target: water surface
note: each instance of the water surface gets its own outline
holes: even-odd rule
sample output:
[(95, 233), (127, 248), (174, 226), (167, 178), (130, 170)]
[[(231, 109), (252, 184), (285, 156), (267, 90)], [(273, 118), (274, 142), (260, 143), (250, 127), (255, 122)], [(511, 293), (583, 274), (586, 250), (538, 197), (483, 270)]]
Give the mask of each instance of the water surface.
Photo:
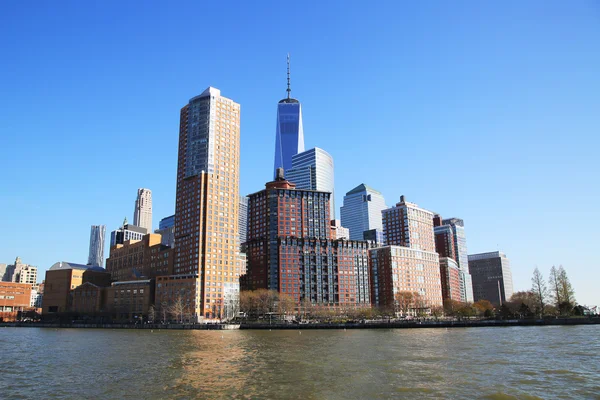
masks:
[(564, 398), (600, 399), (600, 326), (552, 326), (548, 327), (516, 327), (376, 330), (236, 331), (199, 331), (0, 328), (0, 399), (40, 398), (45, 399), (185, 399), (189, 398), (276, 399), (444, 399), (507, 399)]

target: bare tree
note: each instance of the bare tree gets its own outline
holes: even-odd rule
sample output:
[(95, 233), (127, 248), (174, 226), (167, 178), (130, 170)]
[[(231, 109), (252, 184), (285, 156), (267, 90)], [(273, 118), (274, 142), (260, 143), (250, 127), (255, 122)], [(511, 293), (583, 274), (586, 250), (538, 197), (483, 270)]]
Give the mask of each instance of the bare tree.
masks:
[(170, 313), (179, 323), (183, 323), (184, 317), (187, 311), (187, 306), (185, 302), (184, 296), (180, 292), (168, 308)]
[(148, 313), (149, 320), (150, 320), (154, 323), (156, 318), (157, 312), (156, 307), (153, 305), (152, 304), (149, 308)]
[(403, 316), (406, 316), (413, 305), (414, 298), (415, 294), (414, 292), (406, 291), (402, 291), (395, 294), (395, 300), (396, 310), (402, 313)]
[(562, 301), (559, 305), (559, 309), (566, 314), (570, 314), (575, 306), (576, 305), (575, 294), (574, 290), (567, 275), (566, 271), (561, 264), (557, 272), (558, 278), (558, 283), (560, 295)]
[(559, 276), (559, 273), (555, 266), (552, 266), (550, 272), (549, 280), (550, 286), (551, 295), (555, 304), (558, 309), (559, 305), (563, 302)]
[(536, 267), (533, 274), (532, 281), (532, 292), (534, 297), (535, 303), (535, 308), (540, 317), (543, 317), (546, 303), (546, 300), (548, 296), (548, 290), (546, 284), (542, 275), (537, 267)]

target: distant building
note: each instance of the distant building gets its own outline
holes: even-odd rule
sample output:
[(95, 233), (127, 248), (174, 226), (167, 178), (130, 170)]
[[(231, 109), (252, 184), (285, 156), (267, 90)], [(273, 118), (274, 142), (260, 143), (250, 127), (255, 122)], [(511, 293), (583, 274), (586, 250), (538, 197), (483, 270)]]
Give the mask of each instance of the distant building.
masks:
[(238, 227), (239, 235), (239, 240), (240, 244), (246, 243), (247, 233), (248, 208), (248, 197), (244, 196), (240, 196), (239, 207)]
[(492, 252), (468, 255), (469, 270), (473, 281), (473, 289), (474, 301), (487, 300), (496, 305), (501, 305), (512, 297), (513, 291), (513, 287), (512, 274), (509, 261), (504, 253), (497, 251)]
[(9, 282), (23, 283), (27, 283), (33, 285), (37, 284), (37, 267), (23, 263), (20, 257), (16, 257), (15, 263), (11, 265), (1, 264), (5, 266), (0, 271), (2, 274), (2, 281)]
[(99, 266), (103, 267), (104, 263), (104, 253), (106, 230), (106, 225), (91, 225), (90, 237), (89, 252), (88, 261), (88, 265)]
[(349, 233), (349, 229), (342, 226), (340, 220), (335, 219), (337, 220), (331, 220), (332, 238), (335, 239), (343, 239), (350, 240)]
[(145, 228), (147, 232), (152, 232), (152, 194), (151, 190), (143, 188), (139, 188), (138, 191), (136, 200), (135, 204), (134, 215), (134, 225), (143, 228)]
[(159, 224), (159, 229), (155, 230), (155, 233), (161, 235), (161, 244), (170, 247), (174, 247), (175, 239), (175, 215), (171, 215), (162, 219)]
[(173, 249), (162, 244), (160, 235), (156, 234), (148, 234), (143, 236), (141, 240), (129, 240), (123, 243), (111, 247), (109, 257), (106, 261), (106, 271), (110, 273), (113, 281), (126, 281), (143, 277), (148, 278), (153, 278), (159, 275), (168, 275), (172, 274), (173, 257), (174, 252)]
[(275, 149), (274, 168), (273, 172), (274, 180), (277, 176), (277, 168), (283, 168), (286, 173), (292, 168), (292, 157), (297, 154), (304, 152), (304, 139), (302, 117), (302, 109), (299, 101), (291, 97), (290, 72), (289, 56), (288, 54), (287, 67), (288, 65), (287, 92), (287, 97), (279, 101), (277, 109), (276, 138)]
[(285, 178), (289, 181), (295, 184), (297, 189), (307, 189), (327, 192), (331, 193), (329, 218), (333, 220), (336, 216), (335, 210), (334, 169), (334, 164), (332, 156), (324, 150), (317, 147), (297, 154), (292, 156), (292, 167), (284, 172)]
[(362, 184), (347, 193), (343, 200), (343, 205), (340, 210), (341, 220), (342, 225), (350, 230), (350, 240), (363, 240), (363, 232), (373, 229), (383, 230), (382, 215), (382, 211), (387, 209), (383, 195), (378, 191), (364, 184)]
[(12, 321), (16, 321), (17, 313), (21, 311), (25, 311), (31, 308), (31, 285), (26, 283), (6, 282), (0, 282), (0, 319), (5, 322)]
[(381, 247), (385, 245), (385, 235), (382, 230), (378, 229), (372, 229), (363, 232), (363, 239), (370, 242), (375, 246), (373, 247)]
[(440, 269), (442, 292), (443, 300), (452, 300), (461, 302), (465, 301), (463, 296), (462, 287), (462, 279), (461, 272), (456, 262), (452, 258), (446, 257), (442, 257), (439, 259), (440, 265)]
[(118, 229), (111, 232), (111, 240), (110, 247), (114, 246), (118, 244), (123, 244), (129, 240), (141, 240), (144, 235), (148, 234), (148, 231), (144, 228), (139, 227), (134, 225), (128, 224), (125, 218), (124, 224)]
[(396, 206), (383, 211), (383, 227), (387, 246), (370, 250), (371, 274), (371, 285), (372, 301), (374, 305), (389, 308), (399, 306), (400, 299), (410, 297), (411, 303), (408, 308), (412, 312), (425, 312), (432, 307), (442, 305), (442, 292), (439, 257), (435, 250), (435, 245), (433, 227), (433, 213), (405, 200), (405, 196), (401, 196), (400, 201)]
[(8, 273), (8, 265), (4, 263), (0, 263), (0, 281), (9, 281), (8, 277), (7, 279)]
[(244, 290), (269, 289), (278, 291), (293, 298), (297, 305), (304, 303), (328, 306), (362, 307), (370, 305), (368, 266), (368, 243), (363, 241), (336, 240), (332, 238), (331, 222), (329, 218), (329, 200), (332, 193), (311, 190), (297, 189), (294, 184), (284, 179), (282, 168), (277, 179), (266, 184), (266, 189), (249, 196), (249, 213), (247, 246), (248, 268), (247, 275), (240, 279)]

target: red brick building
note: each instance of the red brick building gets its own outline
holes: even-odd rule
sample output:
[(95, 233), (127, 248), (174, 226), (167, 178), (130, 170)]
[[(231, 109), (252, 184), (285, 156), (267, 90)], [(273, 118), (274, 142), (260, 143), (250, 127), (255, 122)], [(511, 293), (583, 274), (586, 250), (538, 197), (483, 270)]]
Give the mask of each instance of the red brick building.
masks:
[(31, 295), (32, 285), (28, 283), (0, 282), (0, 317), (4, 322), (9, 321), (15, 321), (19, 311), (25, 311), (31, 309)]

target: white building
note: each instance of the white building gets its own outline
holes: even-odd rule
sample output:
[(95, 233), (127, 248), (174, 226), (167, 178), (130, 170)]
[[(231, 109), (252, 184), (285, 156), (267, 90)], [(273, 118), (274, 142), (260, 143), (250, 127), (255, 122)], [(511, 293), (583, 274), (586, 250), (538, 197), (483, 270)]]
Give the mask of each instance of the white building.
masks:
[(334, 163), (331, 155), (321, 148), (316, 147), (292, 156), (292, 168), (285, 171), (285, 178), (289, 181), (295, 184), (297, 189), (305, 189), (322, 191), (331, 193), (330, 202), (330, 214), (329, 219), (335, 219), (334, 182)]
[(100, 266), (102, 267), (104, 263), (104, 253), (106, 230), (106, 225), (91, 225), (90, 237), (89, 250), (88, 261), (88, 265)]
[(377, 229), (383, 232), (382, 211), (388, 208), (385, 203), (385, 199), (381, 193), (364, 184), (362, 184), (348, 192), (344, 198), (344, 203), (340, 210), (341, 220), (341, 224), (350, 230), (350, 240), (363, 240), (363, 232), (368, 230)]
[(139, 188), (135, 204), (134, 217), (134, 225), (138, 226), (147, 230), (147, 232), (152, 232), (152, 194), (151, 190), (143, 188)]

